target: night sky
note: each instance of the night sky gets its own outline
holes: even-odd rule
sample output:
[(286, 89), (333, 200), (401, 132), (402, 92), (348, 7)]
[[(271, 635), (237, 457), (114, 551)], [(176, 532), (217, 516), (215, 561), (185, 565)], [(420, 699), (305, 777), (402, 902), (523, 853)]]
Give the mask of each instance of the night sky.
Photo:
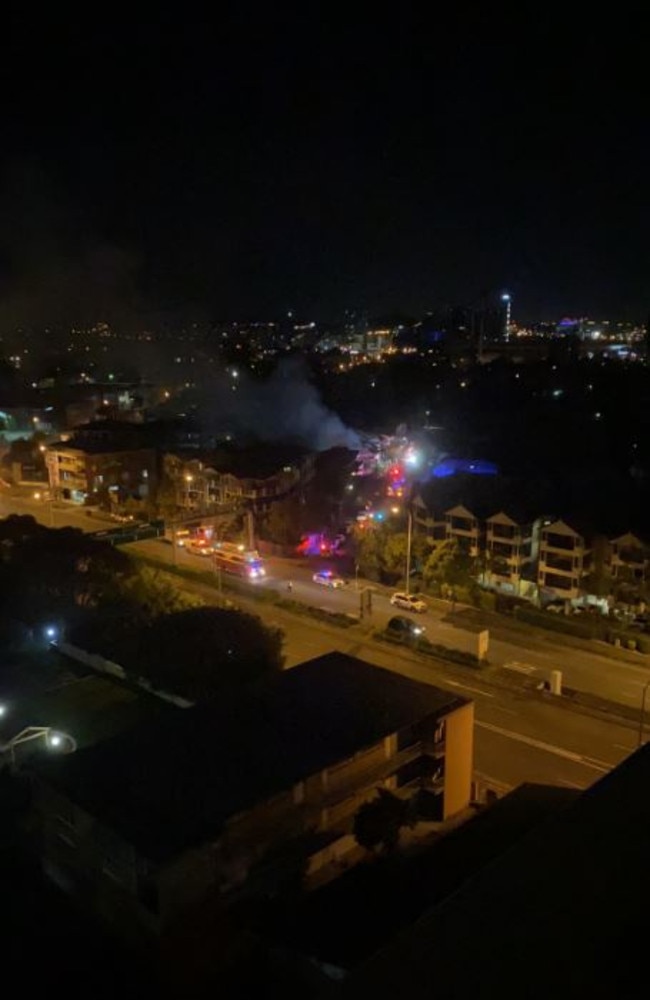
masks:
[(0, 325), (108, 318), (125, 323), (169, 315), (213, 319), (278, 315), (290, 309), (307, 318), (335, 319), (345, 309), (418, 313), (442, 303), (470, 303), (484, 292), (512, 291), (515, 319), (539, 319), (567, 314), (644, 319), (650, 310), (648, 283), (648, 117), (645, 97), (647, 57), (642, 26), (607, 8), (608, 20), (568, 21), (567, 5), (537, 5), (505, 19), (493, 4), (441, 16), (435, 4), (418, 17), (405, 4), (366, 17), (308, 4), (300, 16), (242, 3), (229, 15), (213, 4), (211, 20), (182, 4), (146, 20), (131, 9), (101, 8), (107, 20), (97, 25), (97, 7), (68, 19), (59, 6), (47, 15), (30, 10), (3, 26), (0, 67), (4, 108), (0, 157)]

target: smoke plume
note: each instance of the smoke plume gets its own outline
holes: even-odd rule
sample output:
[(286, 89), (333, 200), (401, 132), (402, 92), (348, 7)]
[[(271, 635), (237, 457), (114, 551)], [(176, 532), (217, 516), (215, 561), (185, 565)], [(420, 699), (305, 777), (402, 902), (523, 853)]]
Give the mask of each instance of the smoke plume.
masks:
[(325, 406), (315, 386), (310, 382), (306, 366), (300, 359), (288, 359), (281, 362), (270, 377), (264, 381), (256, 381), (238, 370), (236, 376), (231, 368), (220, 378), (204, 399), (202, 416), (213, 432), (220, 434), (246, 435), (265, 441), (297, 441), (319, 451), (338, 446), (355, 449), (360, 446), (359, 436), (344, 424), (338, 415)]

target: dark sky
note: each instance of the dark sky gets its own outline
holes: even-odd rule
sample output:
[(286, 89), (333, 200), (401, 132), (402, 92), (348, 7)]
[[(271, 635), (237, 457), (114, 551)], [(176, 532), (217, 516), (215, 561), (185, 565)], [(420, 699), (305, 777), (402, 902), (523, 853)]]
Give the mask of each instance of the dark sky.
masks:
[(642, 23), (625, 17), (624, 6), (607, 7), (608, 20), (570, 19), (569, 5), (529, 5), (517, 15), (499, 16), (498, 5), (464, 6), (458, 15), (436, 13), (439, 4), (417, 17), (405, 3), (366, 18), (312, 3), (301, 16), (239, 3), (236, 14), (212, 5), (212, 21), (189, 5), (173, 4), (173, 13), (140, 20), (136, 4), (97, 23), (97, 6), (68, 20), (58, 6), (47, 16), (30, 9), (2, 28), (0, 60), (4, 109), (0, 153), (0, 324), (108, 316), (126, 322), (155, 313), (194, 313), (209, 318), (276, 314), (291, 309), (305, 316), (334, 317), (345, 308), (418, 312), (442, 302), (468, 303), (486, 290), (513, 292), (514, 317), (534, 319), (573, 313), (644, 318), (650, 309), (648, 278), (648, 165), (647, 61)]

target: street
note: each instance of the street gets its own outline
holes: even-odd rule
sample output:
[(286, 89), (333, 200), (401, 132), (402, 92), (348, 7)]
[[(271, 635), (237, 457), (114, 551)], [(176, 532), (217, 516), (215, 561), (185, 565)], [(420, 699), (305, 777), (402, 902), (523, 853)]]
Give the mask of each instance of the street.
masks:
[[(497, 626), (498, 638), (491, 634), (488, 658), (491, 665), (503, 667), (540, 681), (548, 681), (552, 670), (561, 669), (565, 686), (597, 695), (635, 709), (640, 707), (645, 684), (650, 680), (650, 659), (634, 653), (640, 664), (615, 659), (608, 655), (605, 644), (593, 643), (593, 649), (576, 648), (564, 642), (561, 634), (517, 627), (502, 617)], [(423, 614), (414, 615), (391, 606), (389, 589), (358, 581), (359, 591), (353, 579), (345, 588), (329, 588), (312, 582), (313, 569), (296, 560), (265, 559), (268, 577), (260, 586), (270, 587), (296, 600), (325, 609), (358, 615), (362, 594), (366, 587), (372, 586), (372, 613), (366, 620), (373, 628), (382, 629), (393, 615), (407, 615), (425, 627), (427, 639), (453, 648), (476, 653), (477, 646), (476, 613), (431, 609)], [(173, 563), (173, 546), (155, 541), (135, 543), (135, 549), (162, 562)], [(177, 565), (208, 569), (209, 559), (188, 553), (182, 547), (176, 547)], [(288, 590), (289, 580), (292, 586), (290, 595)]]
[[(383, 628), (391, 616), (406, 613), (390, 605), (390, 591), (372, 585), (372, 611), (361, 625), (347, 630), (286, 612), (276, 606), (246, 598), (234, 597), (236, 604), (285, 630), (287, 667), (337, 649), (418, 680), (457, 690), (476, 702), (475, 770), (510, 787), (526, 781), (586, 787), (614, 766), (636, 747), (638, 737), (635, 725), (606, 721), (576, 710), (566, 710), (542, 698), (492, 685), (479, 673), (461, 668), (447, 668), (439, 661), (428, 661), (405, 647), (389, 646), (374, 639), (371, 631)], [(498, 625), (498, 638), (491, 638), (489, 656), (491, 665), (509, 668), (513, 673), (548, 681), (551, 668), (562, 669), (565, 684), (639, 709), (644, 686), (650, 678), (648, 667), (610, 659), (596, 644), (593, 652), (564, 645), (560, 636), (516, 629), (505, 620)], [(305, 603), (358, 616), (362, 594), (368, 585), (361, 580), (335, 590), (312, 582), (313, 569), (294, 560), (266, 559), (268, 578), (261, 584)], [(86, 510), (0, 494), (0, 517), (13, 513), (30, 514), (45, 525), (59, 527), (67, 525), (94, 532), (115, 522), (87, 514)], [(413, 618), (426, 627), (426, 637), (450, 647), (476, 652), (476, 621), (464, 622), (463, 612), (433, 609)], [(126, 550), (145, 555), (161, 563), (209, 570), (211, 561), (157, 540), (126, 545)], [(215, 604), (219, 600), (214, 586), (184, 580), (183, 586)]]
[(32, 516), (40, 523), (48, 527), (58, 528), (65, 527), (74, 527), (86, 532), (92, 532), (104, 529), (108, 526), (115, 526), (115, 522), (105, 515), (99, 515), (97, 511), (86, 508), (60, 502), (37, 500), (33, 496), (20, 496), (12, 495), (5, 489), (0, 489), (0, 519), (14, 514)]
[[(232, 596), (237, 605), (260, 616), (265, 622), (285, 629), (287, 667), (336, 649), (414, 679), (452, 689), (474, 700), (476, 715), (475, 738), (475, 770), (510, 787), (528, 781), (586, 788), (637, 748), (637, 726), (598, 718), (573, 709), (564, 709), (540, 697), (496, 687), (475, 671), (447, 667), (439, 661), (428, 661), (404, 647), (386, 645), (358, 626), (347, 630), (292, 614), (272, 605)], [(334, 591), (306, 580), (306, 570), (296, 573), (292, 566), (293, 597), (338, 610), (353, 610), (358, 595), (348, 589)], [(128, 547), (168, 564), (173, 558), (172, 547), (155, 541), (137, 543)], [(377, 626), (395, 612), (384, 595), (378, 596), (371, 623)], [(215, 603), (218, 594), (214, 586), (183, 580), (184, 587)], [(459, 646), (465, 630), (440, 621), (441, 631), (449, 645)], [(201, 568), (209, 560), (183, 552), (179, 547), (176, 554), (179, 565)], [(270, 559), (266, 565), (279, 571), (269, 583), (286, 588), (286, 577), (279, 577), (282, 564)], [(439, 627), (436, 613), (417, 617), (431, 623), (431, 632)], [(464, 633), (468, 648), (474, 636)], [(573, 656), (576, 650), (560, 650)], [(523, 659), (520, 647), (516, 654)]]

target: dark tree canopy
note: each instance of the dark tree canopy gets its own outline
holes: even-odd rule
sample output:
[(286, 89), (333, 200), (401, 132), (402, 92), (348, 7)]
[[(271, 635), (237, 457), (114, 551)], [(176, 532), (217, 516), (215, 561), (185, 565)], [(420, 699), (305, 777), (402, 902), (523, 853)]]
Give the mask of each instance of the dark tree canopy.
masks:
[(65, 617), (75, 613), (78, 609), (95, 607), (113, 598), (121, 579), (135, 572), (132, 562), (125, 553), (78, 530), (71, 528), (51, 529), (38, 524), (33, 517), (14, 515), (0, 522), (0, 587), (3, 597), (2, 612), (30, 625), (37, 625), (52, 616)]
[(408, 803), (399, 798), (386, 789), (379, 787), (377, 797), (365, 803), (359, 808), (354, 821), (354, 836), (361, 847), (371, 850), (381, 847), (387, 851), (393, 850), (397, 846), (400, 828), (408, 824)]
[(223, 694), (234, 688), (251, 683), (282, 668), (282, 634), (279, 630), (267, 627), (255, 616), (239, 611), (202, 607), (160, 617), (148, 627), (139, 631), (132, 653), (133, 661), (122, 663), (126, 669), (145, 677), (155, 685), (193, 700), (201, 700)]

